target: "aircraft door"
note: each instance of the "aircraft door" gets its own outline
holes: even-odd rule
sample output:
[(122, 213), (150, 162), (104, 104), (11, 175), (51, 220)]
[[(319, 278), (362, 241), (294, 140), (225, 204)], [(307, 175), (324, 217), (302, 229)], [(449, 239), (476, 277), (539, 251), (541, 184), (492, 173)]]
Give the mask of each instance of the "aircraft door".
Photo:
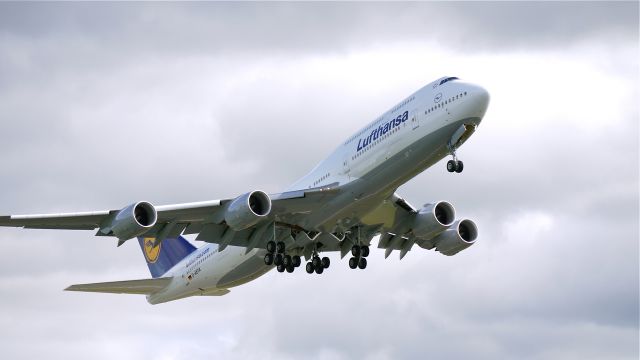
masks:
[(346, 155), (343, 162), (343, 173), (346, 180), (349, 181), (351, 180), (350, 174), (351, 172), (349, 160), (349, 155)]
[(419, 113), (418, 109), (413, 109), (410, 114), (410, 118), (412, 129), (412, 130), (416, 130), (420, 125), (420, 120)]

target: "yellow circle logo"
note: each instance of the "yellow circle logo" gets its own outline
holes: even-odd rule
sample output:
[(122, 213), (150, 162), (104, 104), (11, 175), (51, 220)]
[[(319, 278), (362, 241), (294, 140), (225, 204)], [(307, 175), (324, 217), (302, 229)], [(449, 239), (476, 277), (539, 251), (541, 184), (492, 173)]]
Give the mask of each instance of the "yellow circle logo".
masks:
[(151, 237), (147, 237), (149, 238), (144, 238), (144, 252), (146, 260), (150, 263), (155, 263), (157, 260), (159, 256), (161, 247), (161, 243), (154, 247), (155, 238)]

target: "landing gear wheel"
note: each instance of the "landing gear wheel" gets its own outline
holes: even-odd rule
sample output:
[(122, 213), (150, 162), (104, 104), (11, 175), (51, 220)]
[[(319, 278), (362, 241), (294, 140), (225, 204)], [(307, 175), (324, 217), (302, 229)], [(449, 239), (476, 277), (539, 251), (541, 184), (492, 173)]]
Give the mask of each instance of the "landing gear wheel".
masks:
[(292, 265), (288, 265), (290, 266), (286, 266), (286, 271), (289, 273), (293, 273), (295, 269), (296, 268)]
[(363, 269), (365, 269), (367, 265), (367, 261), (366, 258), (360, 258), (359, 262), (358, 263), (358, 268)]
[(266, 246), (266, 248), (267, 252), (272, 254), (276, 252), (276, 243), (273, 241), (269, 241)]
[(278, 242), (276, 246), (276, 249), (278, 253), (284, 253), (285, 247), (285, 246), (284, 242)]
[(369, 255), (370, 251), (368, 246), (362, 246), (361, 249), (361, 256), (363, 257), (367, 257)]
[(270, 253), (269, 253), (265, 255), (264, 260), (265, 264), (268, 265), (272, 265), (274, 261), (274, 255)]
[(320, 267), (316, 267), (315, 270), (316, 273), (318, 274), (322, 274), (324, 270), (324, 269), (321, 265)]
[(286, 267), (293, 266), (292, 259), (290, 255), (284, 255), (283, 259), (283, 263), (285, 266)]
[(352, 255), (355, 257), (359, 257), (360, 255), (361, 249), (358, 245), (354, 245), (351, 250)]
[(456, 173), (461, 173), (463, 171), (464, 165), (462, 161), (457, 161), (456, 167), (455, 170)]
[(285, 266), (282, 264), (281, 264), (277, 266), (277, 271), (281, 273), (285, 271)]
[(314, 268), (318, 268), (318, 267), (322, 266), (321, 261), (321, 260), (318, 256), (314, 256), (312, 260), (312, 265), (313, 263)]
[(354, 257), (351, 257), (349, 260), (349, 267), (352, 269), (356, 269), (358, 265), (358, 259)]
[(298, 255), (292, 257), (292, 262), (293, 266), (297, 268), (298, 267), (301, 265), (301, 260), (300, 256), (296, 256)]
[(283, 264), (283, 258), (282, 254), (276, 254), (274, 260), (274, 264), (277, 266), (279, 266)]
[(325, 269), (328, 268), (329, 268), (330, 264), (330, 259), (327, 257), (323, 257), (321, 263), (322, 261), (322, 265)]
[(312, 274), (314, 271), (314, 267), (312, 263), (311, 262), (307, 262), (306, 267), (306, 272), (310, 274)]
[(456, 162), (453, 160), (449, 160), (447, 163), (447, 170), (448, 172), (452, 172), (456, 171), (457, 165), (456, 167)]

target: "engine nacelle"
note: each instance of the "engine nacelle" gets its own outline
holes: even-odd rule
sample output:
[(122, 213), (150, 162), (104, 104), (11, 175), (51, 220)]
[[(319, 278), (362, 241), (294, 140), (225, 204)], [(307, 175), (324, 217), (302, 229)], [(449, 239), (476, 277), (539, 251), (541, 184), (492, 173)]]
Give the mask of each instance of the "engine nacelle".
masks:
[(451, 226), (450, 229), (446, 230), (433, 240), (436, 250), (447, 256), (452, 256), (474, 244), (478, 235), (478, 230), (476, 225), (473, 221), (466, 219), (458, 221)]
[(416, 215), (413, 227), (413, 234), (421, 240), (429, 240), (446, 230), (455, 222), (455, 210), (451, 204), (445, 201), (440, 201), (435, 203), (425, 205)]
[(128, 206), (119, 211), (111, 223), (110, 228), (111, 232), (120, 240), (127, 240), (143, 234), (144, 233), (154, 226), (157, 220), (157, 213), (155, 207), (148, 202), (141, 201)]
[(267, 216), (268, 216), (271, 210), (271, 201), (268, 195), (261, 191), (253, 191), (239, 196), (231, 202), (227, 208), (225, 215), (225, 220), (228, 226), (237, 231), (243, 230), (255, 224)]

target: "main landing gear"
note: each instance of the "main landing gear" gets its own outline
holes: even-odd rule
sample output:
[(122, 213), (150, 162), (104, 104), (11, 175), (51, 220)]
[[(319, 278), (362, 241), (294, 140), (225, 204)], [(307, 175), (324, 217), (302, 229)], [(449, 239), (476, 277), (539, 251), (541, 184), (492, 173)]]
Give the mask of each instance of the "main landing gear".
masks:
[(358, 269), (365, 269), (367, 265), (367, 260), (366, 258), (369, 254), (369, 246), (362, 246), (354, 245), (351, 250), (352, 256), (349, 260), (349, 267), (352, 269), (360, 268)]
[(453, 159), (448, 161), (447, 164), (447, 171), (452, 173), (453, 172), (460, 173), (463, 171), (464, 165), (462, 161), (457, 159), (456, 155), (455, 150), (451, 150), (451, 154), (453, 158)]
[(295, 269), (301, 265), (301, 257), (296, 255), (292, 256), (287, 254), (284, 254), (285, 250), (285, 246), (284, 242), (279, 242), (269, 241), (266, 247), (267, 253), (264, 258), (265, 265), (276, 265), (277, 272), (285, 272), (292, 273)]
[[(301, 265), (301, 257), (297, 255), (292, 256), (285, 253), (285, 246), (284, 242), (279, 242), (269, 241), (266, 247), (267, 253), (264, 258), (265, 265), (275, 265), (278, 272), (284, 272), (293, 273), (295, 269)], [(365, 269), (367, 266), (367, 258), (370, 252), (369, 246), (354, 245), (351, 250), (352, 257), (349, 260), (349, 267), (352, 269)], [(318, 251), (314, 250), (310, 261), (306, 263), (305, 268), (306, 272), (310, 274), (322, 274), (324, 270), (330, 267), (331, 262), (328, 257), (320, 257)]]
[(315, 273), (322, 274), (325, 268), (326, 270), (330, 265), (330, 259), (327, 257), (319, 258), (321, 257), (315, 251), (313, 255), (311, 261), (307, 262), (306, 267), (306, 272), (310, 274)]

